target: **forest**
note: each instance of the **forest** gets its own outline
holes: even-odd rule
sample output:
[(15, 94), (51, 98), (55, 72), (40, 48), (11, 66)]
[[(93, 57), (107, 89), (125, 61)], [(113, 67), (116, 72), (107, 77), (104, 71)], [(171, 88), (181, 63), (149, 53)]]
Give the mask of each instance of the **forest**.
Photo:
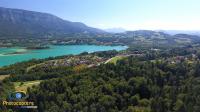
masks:
[[(35, 102), (38, 107), (37, 109), (28, 109), (30, 110), (12, 107), (0, 106), (0, 111), (33, 112), (199, 112), (200, 108), (200, 95), (199, 97), (200, 89), (200, 51), (199, 53), (200, 45), (197, 40), (190, 43), (176, 43), (172, 45), (163, 44), (159, 47), (158, 44), (147, 44), (143, 43), (134, 44), (130, 44), (128, 50), (118, 51), (105, 51), (90, 53), (85, 52), (75, 56), (71, 55), (55, 57), (51, 57), (44, 59), (37, 60), (35, 59), (24, 62), (22, 62), (0, 68), (0, 77), (7, 74), (10, 76), (0, 80), (0, 93), (1, 97), (0, 100), (4, 100), (9, 99), (7, 95), (11, 92), (16, 90), (16, 84), (22, 85), (31, 81), (37, 81), (39, 84), (26, 87), (26, 91), (29, 96), (26, 100)], [(87, 63), (70, 66), (48, 66), (48, 62), (59, 60), (67, 60), (75, 57)], [(100, 63), (94, 66), (87, 67), (88, 62), (85, 57), (95, 57), (95, 59), (100, 59)], [(107, 61), (121, 56), (121, 58), (116, 58), (115, 62)], [(124, 41), (129, 41), (125, 39)]]
[(200, 112), (200, 12), (200, 0), (0, 0), (0, 112)]
[(191, 64), (183, 60), (179, 63), (174, 64), (170, 64), (166, 61), (162, 61), (156, 60), (152, 62), (145, 58), (128, 57), (126, 59), (118, 61), (116, 65), (112, 64), (100, 65), (99, 67), (80, 73), (72, 75), (67, 76), (64, 78), (60, 78), (48, 80), (41, 83), (38, 87), (34, 87), (28, 90), (30, 96), (29, 100), (37, 102), (40, 111), (46, 110), (50, 112), (76, 111), (91, 112), (106, 112), (104, 111), (113, 112), (119, 111), (128, 112), (167, 112), (171, 111), (178, 112), (198, 112), (200, 108), (199, 100), (199, 96), (200, 72), (199, 73), (200, 62), (197, 61)]

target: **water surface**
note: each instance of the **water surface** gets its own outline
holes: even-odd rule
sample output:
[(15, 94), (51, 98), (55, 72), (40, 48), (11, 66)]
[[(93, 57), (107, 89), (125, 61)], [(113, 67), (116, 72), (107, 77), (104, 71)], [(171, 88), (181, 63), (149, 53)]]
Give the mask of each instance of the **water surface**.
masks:
[(41, 59), (51, 57), (66, 55), (73, 54), (79, 54), (83, 52), (89, 52), (89, 53), (97, 51), (118, 50), (117, 51), (126, 49), (128, 47), (126, 46), (108, 46), (90, 45), (66, 45), (64, 46), (50, 46), (50, 49), (34, 50), (27, 50), (23, 48), (18, 47), (8, 48), (0, 48), (0, 66), (3, 66), (13, 64), (17, 62), (20, 62), (32, 59)]

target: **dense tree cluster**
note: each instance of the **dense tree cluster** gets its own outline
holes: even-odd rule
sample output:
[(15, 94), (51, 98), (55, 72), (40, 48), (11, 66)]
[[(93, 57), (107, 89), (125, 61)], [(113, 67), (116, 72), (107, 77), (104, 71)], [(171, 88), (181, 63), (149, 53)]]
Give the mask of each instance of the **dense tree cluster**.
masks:
[(143, 112), (167, 112), (171, 111), (180, 112), (197, 112), (200, 108), (199, 98), (200, 86), (199, 62), (195, 63), (192, 65), (185, 62), (174, 64), (170, 64), (164, 61), (160, 61), (158, 60), (153, 62), (141, 60), (134, 57), (130, 57), (123, 60), (118, 61), (116, 65), (110, 64), (102, 65), (96, 68), (86, 71), (85, 72), (67, 76), (65, 78), (61, 78), (53, 79), (42, 82), (39, 86), (29, 90), (30, 98), (29, 100), (35, 101), (39, 107), (39, 111), (43, 111), (45, 110), (51, 112), (76, 111), (93, 112), (97, 111), (102, 112), (106, 111), (113, 112), (119, 111), (136, 112), (140, 111)]
[(1, 100), (0, 107), (0, 111), (6, 110), (6, 107), (2, 105), (2, 101), (6, 99), (7, 97), (11, 92), (12, 91), (14, 91), (14, 87), (12, 83), (5, 79), (6, 80), (0, 81), (0, 102)]
[(117, 61), (116, 64), (109, 63), (98, 66), (85, 69), (83, 66), (69, 67), (60, 67), (46, 66), (46, 69), (38, 67), (39, 68), (27, 71), (27, 67), (42, 63), (45, 61), (66, 58), (70, 56), (62, 56), (54, 58), (50, 58), (41, 60), (32, 60), (25, 62), (19, 63), (6, 67), (0, 68), (0, 74), (10, 74), (10, 77), (0, 82), (0, 94), (5, 98), (7, 93), (13, 90), (14, 88), (11, 82), (16, 81), (45, 80), (40, 83), (40, 86), (34, 86), (28, 89), (28, 93), (30, 96), (28, 100), (36, 103), (40, 112), (46, 111), (49, 112), (59, 112), (70, 111), (74, 112), (78, 111), (89, 112), (115, 112), (119, 111), (126, 112), (198, 112), (200, 109), (200, 85), (200, 65), (199, 58), (200, 60), (199, 45), (185, 45), (187, 46), (171, 47), (167, 48), (166, 46), (156, 47), (150, 47), (146, 46), (140, 47), (134, 46), (130, 46), (128, 50), (119, 52), (115, 51), (96, 52), (89, 54), (85, 52), (79, 55), (93, 55), (106, 58), (111, 58), (117, 55), (129, 54), (124, 58)]

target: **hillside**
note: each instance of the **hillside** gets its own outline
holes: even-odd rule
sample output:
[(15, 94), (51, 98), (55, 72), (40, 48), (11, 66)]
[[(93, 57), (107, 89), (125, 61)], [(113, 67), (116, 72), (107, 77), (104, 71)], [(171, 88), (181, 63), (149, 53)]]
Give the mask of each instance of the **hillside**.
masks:
[[(0, 95), (3, 96), (0, 100), (5, 99), (7, 94), (11, 91), (16, 90), (26, 90), (29, 96), (28, 101), (33, 101), (38, 106), (38, 110), (28, 110), (31, 112), (39, 111), (58, 112), (75, 112), (79, 111), (88, 112), (95, 112), (99, 109), (99, 112), (199, 112), (199, 96), (200, 68), (200, 55), (199, 51), (200, 45), (198, 44), (195, 45), (191, 44), (191, 46), (162, 48), (162, 46), (156, 50), (150, 48), (143, 48), (131, 47), (125, 51), (120, 52), (112, 51), (108, 51), (92, 53), (91, 54), (85, 53), (75, 56), (66, 56), (43, 60), (31, 60), (27, 62), (23, 62), (0, 69), (0, 74), (11, 74), (8, 78), (3, 80), (0, 84), (2, 85)], [(72, 61), (64, 67), (62, 63), (69, 62), (69, 60), (79, 60), (84, 63), (77, 63), (77, 61)], [(10, 108), (5, 106), (0, 106), (0, 110), (7, 110)], [(97, 60), (104, 62), (111, 59), (108, 63), (104, 63), (98, 64)], [(16, 108), (11, 108), (20, 112), (24, 109)], [(93, 64), (96, 66), (87, 66), (87, 64)], [(124, 58), (116, 58), (117, 57), (123, 57)]]
[(43, 36), (62, 35), (72, 33), (99, 33), (104, 31), (101, 31), (101, 30), (89, 27), (82, 23), (78, 22), (72, 22), (68, 21), (47, 13), (44, 13), (29, 11), (17, 9), (13, 9), (5, 8), (0, 7), (0, 36), (10, 36), (21, 37), (29, 35), (39, 36)]

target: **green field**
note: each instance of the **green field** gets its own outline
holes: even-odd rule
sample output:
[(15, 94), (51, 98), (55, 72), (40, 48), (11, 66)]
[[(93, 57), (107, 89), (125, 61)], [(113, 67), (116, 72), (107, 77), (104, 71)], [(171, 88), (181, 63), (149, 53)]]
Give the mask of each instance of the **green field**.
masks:
[(33, 87), (31, 86), (40, 84), (41, 80), (36, 80), (34, 81), (20, 82), (14, 82), (15, 90), (18, 91), (27, 91), (28, 86), (29, 87)]
[(107, 61), (106, 63), (111, 63), (116, 64), (117, 61), (122, 59), (126, 57), (123, 56), (116, 56), (112, 58)]

